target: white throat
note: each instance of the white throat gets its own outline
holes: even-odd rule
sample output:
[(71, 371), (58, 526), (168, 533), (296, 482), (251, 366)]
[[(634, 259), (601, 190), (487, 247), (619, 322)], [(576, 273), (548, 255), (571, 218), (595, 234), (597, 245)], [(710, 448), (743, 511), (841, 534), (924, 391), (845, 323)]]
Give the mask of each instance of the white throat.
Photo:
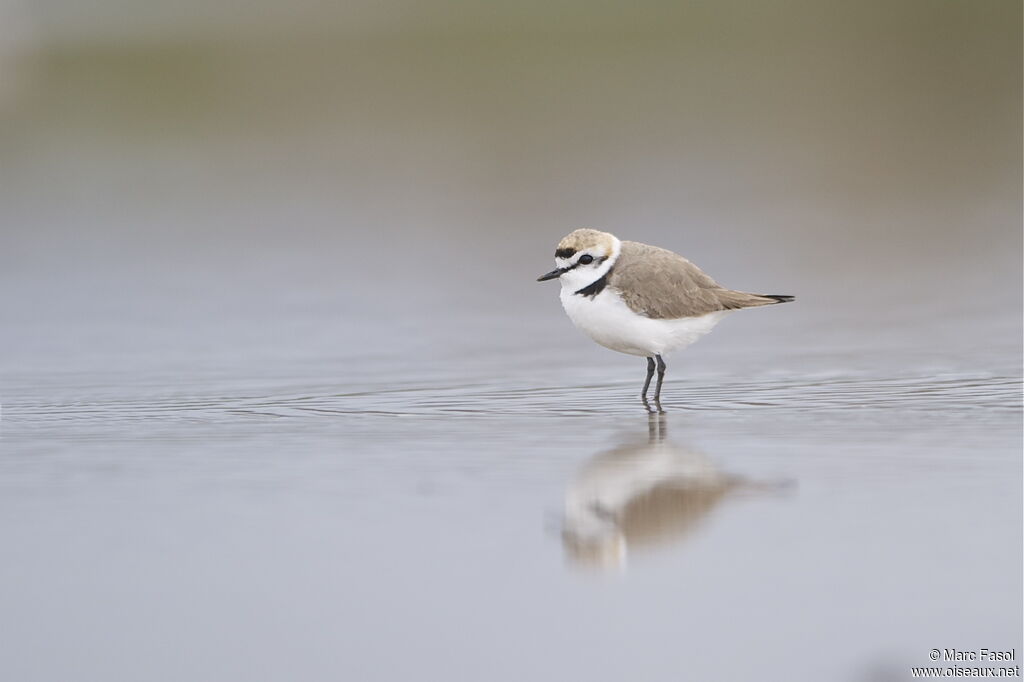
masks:
[[(597, 266), (579, 266), (561, 275), (559, 279), (563, 290), (568, 289), (575, 292), (592, 284), (607, 274), (618, 259), (621, 252), (621, 240), (614, 238), (611, 254)], [(570, 259), (556, 258), (556, 266), (564, 267), (570, 264)]]

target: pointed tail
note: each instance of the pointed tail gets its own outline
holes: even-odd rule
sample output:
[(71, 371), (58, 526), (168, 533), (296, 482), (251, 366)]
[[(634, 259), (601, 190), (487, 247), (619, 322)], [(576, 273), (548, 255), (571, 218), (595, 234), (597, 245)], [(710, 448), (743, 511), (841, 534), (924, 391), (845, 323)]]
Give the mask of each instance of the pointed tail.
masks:
[(773, 299), (777, 303), (786, 303), (791, 302), (795, 300), (795, 296), (787, 295), (774, 295), (760, 294), (759, 296), (769, 299)]

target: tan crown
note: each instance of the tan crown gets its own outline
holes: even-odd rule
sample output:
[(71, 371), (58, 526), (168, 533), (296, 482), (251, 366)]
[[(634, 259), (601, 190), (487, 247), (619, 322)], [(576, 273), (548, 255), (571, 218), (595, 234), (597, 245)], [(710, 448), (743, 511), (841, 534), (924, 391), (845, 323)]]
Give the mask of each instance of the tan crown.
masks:
[(615, 238), (612, 234), (592, 229), (577, 229), (566, 236), (559, 242), (557, 250), (561, 252), (570, 250), (575, 252), (586, 250), (601, 250), (606, 255), (611, 253), (614, 248)]

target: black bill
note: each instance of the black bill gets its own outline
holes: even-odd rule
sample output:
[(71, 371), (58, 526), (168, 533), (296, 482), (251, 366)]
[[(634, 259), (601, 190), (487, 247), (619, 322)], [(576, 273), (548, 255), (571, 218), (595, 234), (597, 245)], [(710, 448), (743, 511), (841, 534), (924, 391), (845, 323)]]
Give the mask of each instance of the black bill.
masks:
[(558, 277), (562, 274), (568, 270), (565, 268), (559, 268), (538, 277), (537, 280), (538, 282), (550, 280)]

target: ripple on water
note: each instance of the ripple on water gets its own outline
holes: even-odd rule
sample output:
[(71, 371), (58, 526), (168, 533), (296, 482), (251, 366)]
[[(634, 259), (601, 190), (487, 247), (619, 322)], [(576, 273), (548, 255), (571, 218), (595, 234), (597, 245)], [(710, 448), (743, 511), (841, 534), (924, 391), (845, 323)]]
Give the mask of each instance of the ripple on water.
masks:
[[(24, 401), (4, 404), (1, 420), (8, 425), (51, 428), (60, 423), (115, 425), (137, 422), (243, 422), (251, 420), (340, 417), (353, 418), (465, 415), (550, 415), (557, 416), (635, 413), (640, 407), (634, 382), (569, 386), (543, 386), (478, 384), (429, 386), (410, 389), (384, 389), (342, 393), (311, 391), (285, 394), (217, 396), (159, 396), (122, 399), (108, 397), (59, 401)], [(834, 377), (829, 378), (716, 382), (712, 384), (666, 383), (665, 410), (736, 413), (771, 410), (775, 415), (875, 411), (980, 415), (1005, 415), (1021, 411), (1021, 380), (1017, 377), (974, 374), (885, 378)]]

